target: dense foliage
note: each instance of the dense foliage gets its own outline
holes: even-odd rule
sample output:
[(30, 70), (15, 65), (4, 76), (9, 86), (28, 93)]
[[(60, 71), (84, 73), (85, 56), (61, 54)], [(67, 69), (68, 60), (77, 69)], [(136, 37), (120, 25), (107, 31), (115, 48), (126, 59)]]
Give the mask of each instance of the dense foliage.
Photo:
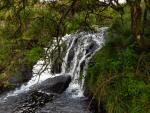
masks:
[[(85, 86), (88, 87), (90, 93), (92, 93), (88, 95), (94, 95), (92, 98), (93, 102), (96, 98), (96, 101), (100, 104), (98, 105), (103, 105), (104, 108), (107, 113), (149, 113), (150, 111), (150, 90), (149, 92), (150, 86), (150, 53), (148, 52), (142, 51), (142, 50), (138, 48), (136, 44), (132, 38), (130, 26), (130, 14), (127, 10), (128, 14), (127, 12), (123, 17), (123, 21), (122, 22), (121, 18), (116, 18), (108, 32), (105, 46), (96, 54), (89, 65), (88, 72), (86, 77), (86, 81)], [(147, 28), (145, 34), (146, 35), (150, 38), (150, 29)], [(150, 23), (146, 24), (150, 25)]]

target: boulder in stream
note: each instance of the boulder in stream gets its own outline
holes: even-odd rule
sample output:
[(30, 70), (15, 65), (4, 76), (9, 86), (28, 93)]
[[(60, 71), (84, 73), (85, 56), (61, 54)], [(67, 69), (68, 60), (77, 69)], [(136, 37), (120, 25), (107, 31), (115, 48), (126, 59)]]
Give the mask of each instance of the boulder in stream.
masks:
[(69, 75), (61, 75), (57, 76), (53, 78), (48, 78), (48, 79), (44, 81), (39, 84), (36, 84), (38, 85), (31, 87), (35, 90), (38, 90), (49, 93), (55, 93), (59, 94), (63, 92), (69, 85), (71, 81), (71, 76)]

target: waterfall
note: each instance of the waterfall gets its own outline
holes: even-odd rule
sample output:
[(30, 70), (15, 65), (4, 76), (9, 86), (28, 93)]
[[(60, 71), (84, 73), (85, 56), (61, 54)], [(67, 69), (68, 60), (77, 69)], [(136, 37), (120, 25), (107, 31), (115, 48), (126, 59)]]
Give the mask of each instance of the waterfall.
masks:
[[(61, 73), (56, 75), (56, 76), (64, 74), (70, 74), (72, 77), (72, 82), (67, 90), (69, 93), (73, 92), (72, 95), (72, 97), (78, 97), (83, 96), (82, 87), (84, 82), (84, 78), (86, 74), (86, 71), (88, 64), (89, 61), (92, 57), (103, 45), (105, 41), (104, 36), (107, 29), (107, 27), (102, 27), (97, 30), (97, 32), (79, 32), (72, 34), (64, 36), (63, 38), (67, 45), (67, 49), (66, 54), (63, 60), (65, 61), (62, 64), (62, 71)], [(5, 98), (6, 99), (10, 96), (15, 96), (21, 93), (29, 91), (32, 86), (45, 80), (48, 78), (53, 77), (49, 72), (50, 71), (46, 70), (41, 74), (40, 78), (33, 76), (31, 80), (26, 84), (24, 84), (19, 88), (12, 92), (9, 92)], [(33, 72), (37, 72), (41, 69), (44, 62), (43, 60), (39, 60), (33, 69)], [(83, 78), (81, 84), (77, 83), (79, 82), (80, 75), (82, 71)]]
[[(73, 81), (72, 82), (67, 90), (69, 91), (67, 92), (71, 92), (73, 91), (75, 93), (72, 93), (72, 97), (79, 97), (83, 96), (83, 92), (82, 89), (84, 81), (84, 78), (86, 74), (86, 70), (88, 66), (88, 64), (93, 55), (102, 47), (105, 41), (104, 36), (107, 29), (107, 27), (102, 27), (101, 29), (100, 27), (96, 33), (86, 32), (82, 32), (69, 35), (68, 35), (63, 38), (67, 39), (67, 45), (68, 49), (67, 50), (65, 58), (64, 56), (64, 61), (62, 65), (62, 73), (69, 73), (72, 77)], [(80, 79), (81, 71), (82, 73), (82, 80), (78, 80)], [(81, 81), (81, 83), (77, 83), (80, 81)]]

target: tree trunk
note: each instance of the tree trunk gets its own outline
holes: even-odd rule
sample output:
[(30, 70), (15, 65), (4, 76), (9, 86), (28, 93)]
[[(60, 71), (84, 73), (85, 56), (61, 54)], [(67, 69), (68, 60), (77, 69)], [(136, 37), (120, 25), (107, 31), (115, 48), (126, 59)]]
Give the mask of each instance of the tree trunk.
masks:
[(148, 20), (147, 19), (148, 12), (150, 11), (150, 0), (146, 0), (142, 1), (145, 3), (145, 8), (143, 5), (141, 8), (140, 4), (141, 6), (141, 0), (133, 2), (132, 2), (128, 0), (127, 1), (131, 9), (131, 26), (132, 32), (134, 39), (138, 44), (140, 48), (146, 50), (146, 51), (150, 49), (150, 40), (144, 36), (145, 29), (147, 25)]
[(131, 6), (131, 21), (132, 19), (131, 25), (133, 36), (136, 42), (137, 42), (139, 46), (143, 48), (144, 46), (144, 38), (142, 34), (143, 34), (143, 31), (142, 26), (143, 28), (142, 21), (142, 9), (140, 5), (140, 3), (135, 3), (135, 4)]

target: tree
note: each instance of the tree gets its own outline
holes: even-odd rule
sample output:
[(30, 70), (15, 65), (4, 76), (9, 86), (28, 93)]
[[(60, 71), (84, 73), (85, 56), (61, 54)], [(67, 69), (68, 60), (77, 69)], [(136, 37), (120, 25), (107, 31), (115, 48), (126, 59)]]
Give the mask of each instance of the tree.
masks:
[(133, 37), (138, 44), (140, 48), (147, 49), (149, 48), (149, 45), (147, 45), (145, 40), (144, 33), (144, 29), (147, 22), (147, 15), (149, 8), (150, 1), (146, 0), (142, 1), (144, 0), (127, 0), (128, 5), (130, 6), (131, 12), (131, 26)]

